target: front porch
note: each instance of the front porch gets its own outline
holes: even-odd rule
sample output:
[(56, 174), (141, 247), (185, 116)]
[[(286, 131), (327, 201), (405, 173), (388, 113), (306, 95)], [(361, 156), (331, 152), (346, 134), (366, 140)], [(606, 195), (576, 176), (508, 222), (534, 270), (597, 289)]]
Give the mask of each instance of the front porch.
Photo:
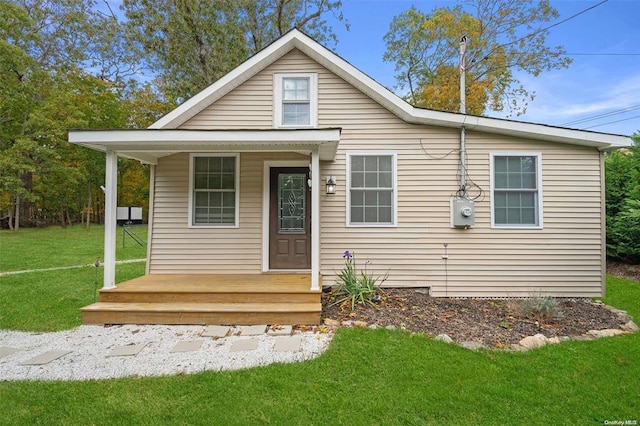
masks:
[(82, 320), (84, 324), (222, 324), (245, 325), (268, 324), (302, 324), (311, 325), (320, 324), (322, 276), (317, 277), (320, 284), (318, 289), (311, 289), (311, 275), (307, 273), (294, 274), (245, 274), (227, 275), (163, 274), (147, 275), (121, 283), (117, 287), (100, 290), (99, 302), (82, 308)]

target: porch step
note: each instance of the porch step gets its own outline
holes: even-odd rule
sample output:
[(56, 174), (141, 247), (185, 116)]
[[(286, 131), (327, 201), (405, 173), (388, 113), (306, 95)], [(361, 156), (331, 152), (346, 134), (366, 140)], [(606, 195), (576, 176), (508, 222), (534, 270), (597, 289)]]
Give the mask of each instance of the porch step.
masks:
[(318, 301), (318, 292), (312, 292), (307, 288), (262, 287), (254, 285), (232, 286), (227, 285), (217, 286), (189, 285), (156, 284), (144, 287), (130, 286), (106, 290), (100, 290), (100, 301), (114, 303), (284, 303), (288, 302), (295, 303), (313, 303)]
[(98, 303), (82, 308), (82, 319), (84, 324), (219, 324), (242, 325), (265, 324), (319, 324), (321, 311), (320, 290), (310, 290), (311, 282), (309, 274), (205, 275), (174, 275), (164, 274), (143, 276), (120, 284), (115, 288), (101, 291)]
[(321, 303), (121, 303), (99, 302), (82, 308), (82, 321), (86, 324), (223, 324), (244, 325), (267, 324), (320, 324)]

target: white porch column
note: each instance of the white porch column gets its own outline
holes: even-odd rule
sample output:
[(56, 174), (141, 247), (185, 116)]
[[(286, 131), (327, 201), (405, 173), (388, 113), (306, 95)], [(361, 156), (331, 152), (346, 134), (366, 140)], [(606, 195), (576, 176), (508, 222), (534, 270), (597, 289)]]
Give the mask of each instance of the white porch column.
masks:
[(104, 274), (103, 289), (108, 289), (115, 288), (115, 270), (116, 248), (116, 231), (117, 187), (117, 154), (113, 151), (107, 149), (106, 154), (105, 192), (105, 222), (104, 257)]
[(312, 178), (311, 197), (311, 204), (312, 208), (311, 213), (311, 290), (319, 290), (320, 258), (320, 188), (321, 182), (319, 156), (319, 151), (313, 150), (311, 156), (311, 174)]

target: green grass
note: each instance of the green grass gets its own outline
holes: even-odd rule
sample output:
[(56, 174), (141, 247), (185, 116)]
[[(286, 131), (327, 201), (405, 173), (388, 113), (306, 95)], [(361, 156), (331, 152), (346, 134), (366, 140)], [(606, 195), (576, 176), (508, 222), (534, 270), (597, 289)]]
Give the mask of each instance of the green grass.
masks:
[[(126, 425), (175, 424), (376, 425), (471, 424), (603, 424), (607, 420), (640, 420), (640, 334), (582, 342), (572, 342), (541, 348), (524, 353), (473, 352), (400, 331), (356, 329), (339, 329), (327, 353), (315, 360), (298, 364), (278, 365), (242, 371), (155, 378), (140, 378), (79, 382), (0, 382), (0, 425), (55, 424), (61, 425), (94, 424)], [(640, 318), (640, 283), (609, 276), (607, 303), (629, 311), (636, 318)]]
[[(94, 287), (102, 288), (103, 268), (90, 267), (67, 269), (0, 276), (0, 329), (10, 329), (28, 331), (51, 331), (67, 329), (80, 325), (80, 308), (94, 302)], [(15, 233), (7, 230), (0, 231), (0, 272), (93, 264), (97, 257), (103, 258), (104, 226), (92, 225), (88, 231), (77, 225), (65, 228), (51, 227), (42, 229), (24, 228)], [(123, 228), (117, 228), (116, 259), (121, 260), (146, 258), (146, 247), (138, 245), (128, 234), (123, 240)], [(141, 263), (116, 265), (116, 282), (121, 282), (144, 274), (145, 264)], [(135, 226), (131, 228), (135, 234), (146, 240), (147, 226)]]
[[(572, 342), (540, 348), (525, 353), (473, 352), (400, 331), (356, 329), (339, 329), (327, 353), (315, 360), (299, 364), (277, 365), (234, 372), (212, 373), (156, 378), (139, 378), (78, 382), (2, 382), (2, 364), (0, 359), (0, 425), (48, 424), (73, 425), (225, 424), (322, 425), (524, 424), (602, 424), (606, 421), (640, 419), (640, 333), (588, 342)], [(0, 327), (34, 331), (65, 329), (79, 324), (78, 308), (92, 301), (95, 267), (0, 277)], [(627, 311), (640, 320), (640, 283), (609, 276), (606, 303)], [(118, 265), (118, 281), (142, 275), (144, 264)]]
[[(377, 425), (470, 424), (603, 424), (607, 420), (640, 420), (640, 334), (583, 342), (572, 342), (538, 349), (525, 353), (473, 352), (400, 331), (356, 329), (339, 329), (327, 353), (315, 360), (298, 364), (278, 365), (242, 371), (155, 378), (139, 378), (82, 382), (0, 382), (0, 424), (98, 424), (121, 425), (174, 424)], [(612, 278), (607, 301), (640, 316), (640, 292), (638, 283)]]
[[(72, 328), (81, 325), (81, 317), (80, 308), (94, 302), (94, 288), (101, 289), (103, 280), (103, 268), (85, 267), (81, 268), (19, 274), (0, 277), (0, 329), (7, 329), (38, 332), (43, 331), (54, 331)], [(144, 275), (145, 269), (145, 262), (116, 265), (116, 282), (120, 282)]]
[[(15, 233), (8, 230), (0, 230), (0, 272), (89, 264), (93, 264), (98, 256), (103, 260), (104, 226), (92, 224), (88, 231), (78, 225), (65, 228), (57, 227), (51, 227), (42, 229), (32, 228), (24, 228)], [(122, 228), (118, 227), (117, 231), (116, 258), (120, 260), (142, 258), (146, 258), (146, 248), (139, 245), (128, 236), (124, 240), (124, 249)], [(147, 226), (135, 226), (131, 228), (135, 234), (146, 240), (147, 236)]]

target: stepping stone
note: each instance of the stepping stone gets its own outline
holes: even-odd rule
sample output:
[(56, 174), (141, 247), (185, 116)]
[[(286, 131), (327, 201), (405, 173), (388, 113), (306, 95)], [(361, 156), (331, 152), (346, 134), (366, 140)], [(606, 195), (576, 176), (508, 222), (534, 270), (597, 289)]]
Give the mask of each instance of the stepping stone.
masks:
[(264, 334), (266, 331), (267, 326), (265, 325), (253, 325), (251, 326), (243, 326), (239, 327), (242, 336), (256, 336)]
[(277, 340), (273, 349), (278, 352), (296, 352), (300, 350), (302, 342), (300, 336), (291, 336), (287, 337), (282, 337)]
[(190, 352), (199, 350), (202, 345), (204, 341), (202, 340), (194, 340), (190, 341), (180, 341), (171, 349), (170, 353), (185, 352)]
[(121, 346), (113, 348), (105, 357), (128, 356), (136, 356), (148, 343), (144, 343), (142, 344)]
[(43, 365), (47, 364), (68, 354), (71, 351), (48, 351), (24, 362), (20, 365)]
[(258, 339), (253, 338), (251, 339), (247, 339), (237, 340), (233, 342), (230, 351), (232, 352), (249, 351), (256, 350), (258, 346)]
[(19, 352), (21, 349), (6, 347), (0, 347), (0, 358), (10, 355), (16, 352)]
[(292, 334), (292, 326), (290, 325), (280, 325), (282, 326), (277, 326), (277, 328), (272, 328), (267, 331), (268, 336), (288, 336)]
[(228, 334), (230, 327), (226, 326), (212, 325), (213, 326), (208, 326), (202, 334), (201, 336), (205, 337), (209, 337), (222, 338), (226, 336)]

